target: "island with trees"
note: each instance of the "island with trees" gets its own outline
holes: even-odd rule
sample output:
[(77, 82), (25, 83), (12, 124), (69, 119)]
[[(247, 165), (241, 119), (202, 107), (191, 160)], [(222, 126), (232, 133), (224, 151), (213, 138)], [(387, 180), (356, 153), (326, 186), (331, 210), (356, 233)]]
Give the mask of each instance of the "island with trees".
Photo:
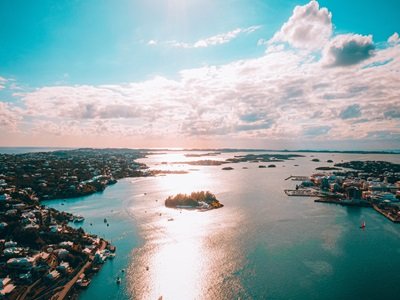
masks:
[(199, 192), (193, 192), (190, 194), (178, 194), (174, 196), (169, 196), (165, 201), (165, 206), (170, 208), (187, 209), (192, 209), (207, 210), (220, 208), (224, 206), (217, 199), (215, 195), (208, 191), (201, 191)]

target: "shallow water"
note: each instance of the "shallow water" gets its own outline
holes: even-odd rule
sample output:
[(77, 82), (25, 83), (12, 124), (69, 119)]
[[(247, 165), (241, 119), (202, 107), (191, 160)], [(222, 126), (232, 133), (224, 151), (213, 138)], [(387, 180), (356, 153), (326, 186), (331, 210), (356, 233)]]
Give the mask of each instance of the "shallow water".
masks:
[[(185, 158), (180, 151), (173, 154), (153, 155), (141, 160), (155, 169), (197, 169), (188, 174), (163, 176), (150, 178), (127, 178), (99, 193), (86, 197), (67, 200), (53, 200), (46, 204), (61, 210), (82, 214), (86, 219), (82, 226), (89, 231), (103, 236), (117, 246), (117, 257), (112, 261), (108, 261), (94, 278), (90, 287), (80, 295), (80, 299), (157, 299), (161, 296), (166, 299), (375, 299), (396, 298), (400, 291), (398, 271), (400, 267), (400, 225), (393, 223), (369, 208), (350, 208), (313, 202), (313, 198), (287, 197), (282, 190), (286, 188), (293, 188), (297, 182), (283, 180), (290, 175), (310, 175), (317, 166), (327, 166), (326, 160), (332, 158), (335, 162), (353, 160), (387, 160), (399, 163), (400, 157), (395, 155), (365, 155), (306, 153), (306, 157), (275, 163), (278, 167), (262, 169), (258, 168), (261, 163), (232, 164), (233, 171), (223, 171), (221, 166), (205, 167), (201, 166), (171, 165), (167, 162), (206, 159), (225, 159), (238, 153), (221, 154), (215, 157), (197, 158)], [(164, 208), (163, 201), (166, 197), (180, 192), (185, 193), (200, 190), (211, 190), (226, 207), (206, 212), (184, 211)], [(115, 279), (122, 274), (122, 268), (126, 270), (121, 286), (116, 286)], [(366, 230), (359, 230), (359, 224), (365, 220), (367, 225)], [(321, 159), (320, 163), (311, 162), (312, 156)], [(108, 228), (103, 221), (104, 217), (111, 223)]]

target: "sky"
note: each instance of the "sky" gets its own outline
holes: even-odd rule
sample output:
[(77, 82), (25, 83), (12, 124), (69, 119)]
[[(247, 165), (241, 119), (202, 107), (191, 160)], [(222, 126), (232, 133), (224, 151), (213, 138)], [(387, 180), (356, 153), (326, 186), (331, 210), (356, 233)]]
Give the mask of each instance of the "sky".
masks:
[(302, 1), (288, 0), (76, 0), (65, 1), (35, 0), (2, 0), (0, 4), (0, 146), (126, 147), (135, 148), (179, 147), (188, 148), (232, 148), (377, 150), (400, 149), (400, 40), (399, 1), (341, 0)]

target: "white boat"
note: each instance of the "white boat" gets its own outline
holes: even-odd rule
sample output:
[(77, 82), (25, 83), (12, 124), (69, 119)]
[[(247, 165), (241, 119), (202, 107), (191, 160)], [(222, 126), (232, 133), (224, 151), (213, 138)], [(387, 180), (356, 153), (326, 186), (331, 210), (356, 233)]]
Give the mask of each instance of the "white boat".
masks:
[(76, 215), (74, 218), (73, 222), (75, 223), (79, 223), (84, 221), (85, 219), (84, 217), (80, 215)]

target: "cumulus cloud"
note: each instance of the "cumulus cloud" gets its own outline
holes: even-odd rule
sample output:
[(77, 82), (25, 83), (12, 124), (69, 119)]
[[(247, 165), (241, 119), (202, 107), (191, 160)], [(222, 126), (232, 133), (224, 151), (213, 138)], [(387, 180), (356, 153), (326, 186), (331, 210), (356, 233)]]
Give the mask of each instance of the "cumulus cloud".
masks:
[[(399, 95), (397, 71), (400, 67), (399, 59), (395, 59), (384, 65), (377, 67), (353, 69), (351, 73), (335, 68), (325, 68), (318, 62), (306, 59), (303, 54), (287, 50), (265, 54), (261, 58), (238, 61), (217, 67), (211, 66), (181, 71), (177, 80), (158, 77), (146, 81), (117, 85), (43, 87), (31, 92), (19, 94), (25, 106), (25, 114), (41, 123), (35, 130), (46, 127), (54, 134), (69, 128), (78, 135), (158, 136), (179, 136), (183, 139), (193, 137), (215, 138), (224, 136), (236, 139), (245, 138), (278, 140), (283, 138), (296, 140), (300, 138), (313, 139), (352, 139), (371, 138), (369, 132), (382, 131), (399, 132), (397, 110)], [(400, 57), (400, 46), (396, 45), (389, 48), (377, 51), (374, 59), (380, 61)]]
[(312, 1), (303, 6), (296, 6), (291, 17), (289, 19), (274, 36), (269, 43), (286, 42), (297, 48), (302, 48), (310, 50), (315, 50), (323, 48), (326, 43), (329, 39), (332, 33), (332, 24), (331, 20), (332, 16), (330, 12), (325, 8), (320, 8), (318, 1)]
[[(358, 68), (349, 73), (336, 68), (323, 68), (318, 62), (305, 60), (303, 55), (288, 50), (266, 54), (260, 58), (235, 62), (218, 67), (212, 66), (181, 71), (179, 79), (173, 81), (159, 76), (147, 81), (118, 85), (45, 87), (19, 95), (24, 103), (27, 115), (37, 121), (33, 130), (46, 130), (55, 135), (67, 130), (77, 135), (163, 136), (208, 137), (226, 136), (232, 138), (298, 139), (302, 137), (309, 139), (349, 139), (372, 138), (371, 131), (399, 132), (396, 109), (400, 95), (397, 71), (400, 66), (397, 58), (385, 65), (368, 69)], [(375, 59), (380, 60), (399, 56), (399, 46), (377, 51)], [(361, 106), (357, 103), (363, 103), (364, 122), (348, 122), (361, 116)]]
[(339, 35), (334, 38), (328, 43), (324, 49), (323, 54), (323, 61), (325, 65), (330, 66), (348, 66), (357, 64), (373, 56), (375, 48), (371, 35), (367, 36), (364, 36), (356, 34), (345, 34), (343, 35)]
[[(157, 77), (145, 81), (111, 85), (87, 85), (43, 87), (29, 92), (19, 92), (13, 95), (23, 103), (25, 120), (32, 128), (29, 132), (44, 133), (54, 136), (63, 136), (65, 132), (76, 137), (96, 136), (119, 137), (175, 141), (207, 139), (218, 141), (224, 138), (234, 142), (242, 139), (272, 141), (288, 140), (297, 143), (315, 141), (319, 143), (331, 141), (350, 141), (353, 146), (355, 142), (390, 138), (392, 145), (397, 138), (400, 143), (399, 98), (400, 43), (385, 43), (384, 47), (374, 48), (372, 37), (353, 34), (339, 35), (329, 40), (332, 27), (330, 13), (325, 9), (320, 9), (317, 2), (313, 1), (304, 6), (296, 8), (293, 15), (276, 36), (276, 40), (285, 41), (304, 49), (319, 49), (325, 44), (320, 62), (315, 60), (315, 52), (302, 51), (276, 44), (269, 46), (275, 48), (258, 58), (235, 61), (221, 66), (208, 66), (180, 71), (176, 79)], [(8, 125), (18, 126), (18, 115), (13, 104), (4, 105), (0, 109)], [(316, 35), (318, 42), (312, 41), (307, 34), (298, 34), (294, 32), (314, 32), (317, 26), (323, 26), (322, 36)], [(206, 39), (206, 44), (217, 44), (228, 38)], [(349, 71), (344, 72), (342, 67), (346, 67)]]

